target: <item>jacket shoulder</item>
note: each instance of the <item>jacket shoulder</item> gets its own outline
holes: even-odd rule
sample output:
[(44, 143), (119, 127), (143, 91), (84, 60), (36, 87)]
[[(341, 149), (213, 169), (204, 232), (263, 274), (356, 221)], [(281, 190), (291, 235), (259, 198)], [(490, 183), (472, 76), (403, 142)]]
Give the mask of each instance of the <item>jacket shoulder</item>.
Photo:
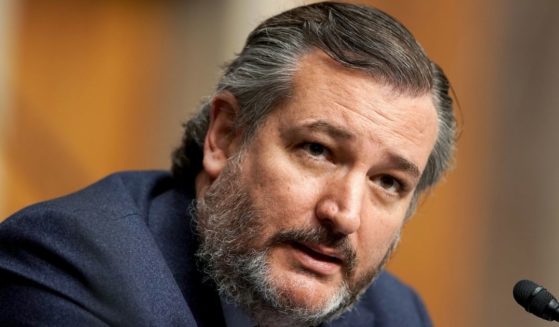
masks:
[(170, 271), (148, 226), (150, 206), (154, 199), (171, 188), (172, 179), (167, 172), (126, 172), (112, 175), (73, 194), (34, 205), (19, 211), (0, 225), (0, 322), (14, 323), (42, 317), (45, 325), (88, 325), (105, 324), (126, 325), (130, 324), (147, 325), (154, 317), (174, 319), (172, 311), (163, 310), (162, 306), (177, 307), (175, 311), (184, 313), (179, 320), (188, 318), (188, 309)]

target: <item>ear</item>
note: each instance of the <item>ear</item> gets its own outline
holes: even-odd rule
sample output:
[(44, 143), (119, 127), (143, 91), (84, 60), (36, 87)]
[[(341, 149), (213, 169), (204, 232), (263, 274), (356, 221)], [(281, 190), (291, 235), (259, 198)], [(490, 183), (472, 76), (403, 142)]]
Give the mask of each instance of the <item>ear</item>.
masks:
[(223, 91), (214, 96), (211, 102), (209, 117), (210, 121), (208, 130), (206, 134), (204, 145), (203, 168), (211, 181), (215, 180), (222, 171), (226, 164), (229, 157), (238, 150), (240, 134), (233, 127), (239, 111), (239, 106), (236, 97), (231, 93), (227, 91)]

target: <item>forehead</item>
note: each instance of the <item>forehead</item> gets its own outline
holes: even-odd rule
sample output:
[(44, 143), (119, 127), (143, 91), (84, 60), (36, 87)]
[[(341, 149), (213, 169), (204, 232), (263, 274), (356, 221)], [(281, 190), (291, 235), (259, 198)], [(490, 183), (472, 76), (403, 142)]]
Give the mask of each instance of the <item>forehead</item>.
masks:
[[(297, 100), (301, 100), (308, 96), (319, 94), (323, 97), (338, 97), (341, 101), (353, 103), (352, 107), (364, 107), (368, 106), (372, 108), (377, 104), (381, 104), (382, 100), (394, 101), (412, 99), (416, 102), (424, 100), (430, 105), (433, 105), (431, 96), (427, 91), (423, 94), (416, 94), (411, 91), (407, 92), (394, 87), (384, 82), (382, 78), (376, 78), (370, 73), (361, 70), (351, 69), (334, 60), (321, 50), (315, 50), (301, 56), (297, 64), (293, 80), (294, 87), (293, 90)], [(392, 114), (399, 114), (395, 110)]]
[[(356, 146), (355, 150), (379, 153), (389, 153), (398, 152), (415, 162), (417, 166), (423, 168), (434, 145), (438, 131), (437, 114), (430, 94), (412, 95), (400, 92), (385, 84), (380, 83), (367, 73), (347, 68), (336, 62), (322, 52), (317, 50), (300, 57), (293, 79), (293, 90), (291, 96), (268, 117), (266, 125), (270, 123), (276, 126), (278, 132), (292, 130), (294, 126), (308, 126), (318, 122), (332, 126), (351, 135), (352, 145)], [(273, 133), (273, 129), (266, 131)]]
[[(316, 118), (327, 116), (343, 122), (347, 118), (360, 118), (367, 127), (382, 127), (388, 131), (405, 130), (405, 134), (415, 139), (414, 134), (437, 133), (437, 116), (432, 97), (429, 93), (418, 95), (405, 93), (375, 79), (369, 74), (365, 72), (347, 68), (333, 60), (323, 52), (317, 50), (302, 56), (298, 63), (297, 69), (293, 79), (293, 95), (288, 99), (286, 107), (296, 107), (289, 114), (299, 116), (312, 116)], [(429, 132), (429, 127), (435, 128)]]

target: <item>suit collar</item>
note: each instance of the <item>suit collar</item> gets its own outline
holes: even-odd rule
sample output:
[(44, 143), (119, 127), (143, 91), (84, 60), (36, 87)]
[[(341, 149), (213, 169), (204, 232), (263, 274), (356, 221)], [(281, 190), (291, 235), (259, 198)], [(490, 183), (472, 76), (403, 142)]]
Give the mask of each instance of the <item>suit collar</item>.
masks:
[(360, 300), (353, 308), (346, 312), (336, 319), (330, 322), (322, 324), (321, 327), (341, 327), (360, 326), (364, 326), (375, 327), (375, 315), (370, 306)]

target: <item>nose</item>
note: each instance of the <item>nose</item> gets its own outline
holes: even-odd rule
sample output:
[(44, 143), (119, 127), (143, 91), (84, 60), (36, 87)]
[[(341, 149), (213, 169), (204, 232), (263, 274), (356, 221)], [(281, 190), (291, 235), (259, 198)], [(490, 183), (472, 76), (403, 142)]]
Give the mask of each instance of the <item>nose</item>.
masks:
[(362, 210), (365, 193), (365, 182), (359, 176), (347, 174), (336, 179), (330, 180), (323, 191), (316, 207), (316, 215), (321, 224), (337, 234), (348, 235), (356, 232), (360, 228)]

